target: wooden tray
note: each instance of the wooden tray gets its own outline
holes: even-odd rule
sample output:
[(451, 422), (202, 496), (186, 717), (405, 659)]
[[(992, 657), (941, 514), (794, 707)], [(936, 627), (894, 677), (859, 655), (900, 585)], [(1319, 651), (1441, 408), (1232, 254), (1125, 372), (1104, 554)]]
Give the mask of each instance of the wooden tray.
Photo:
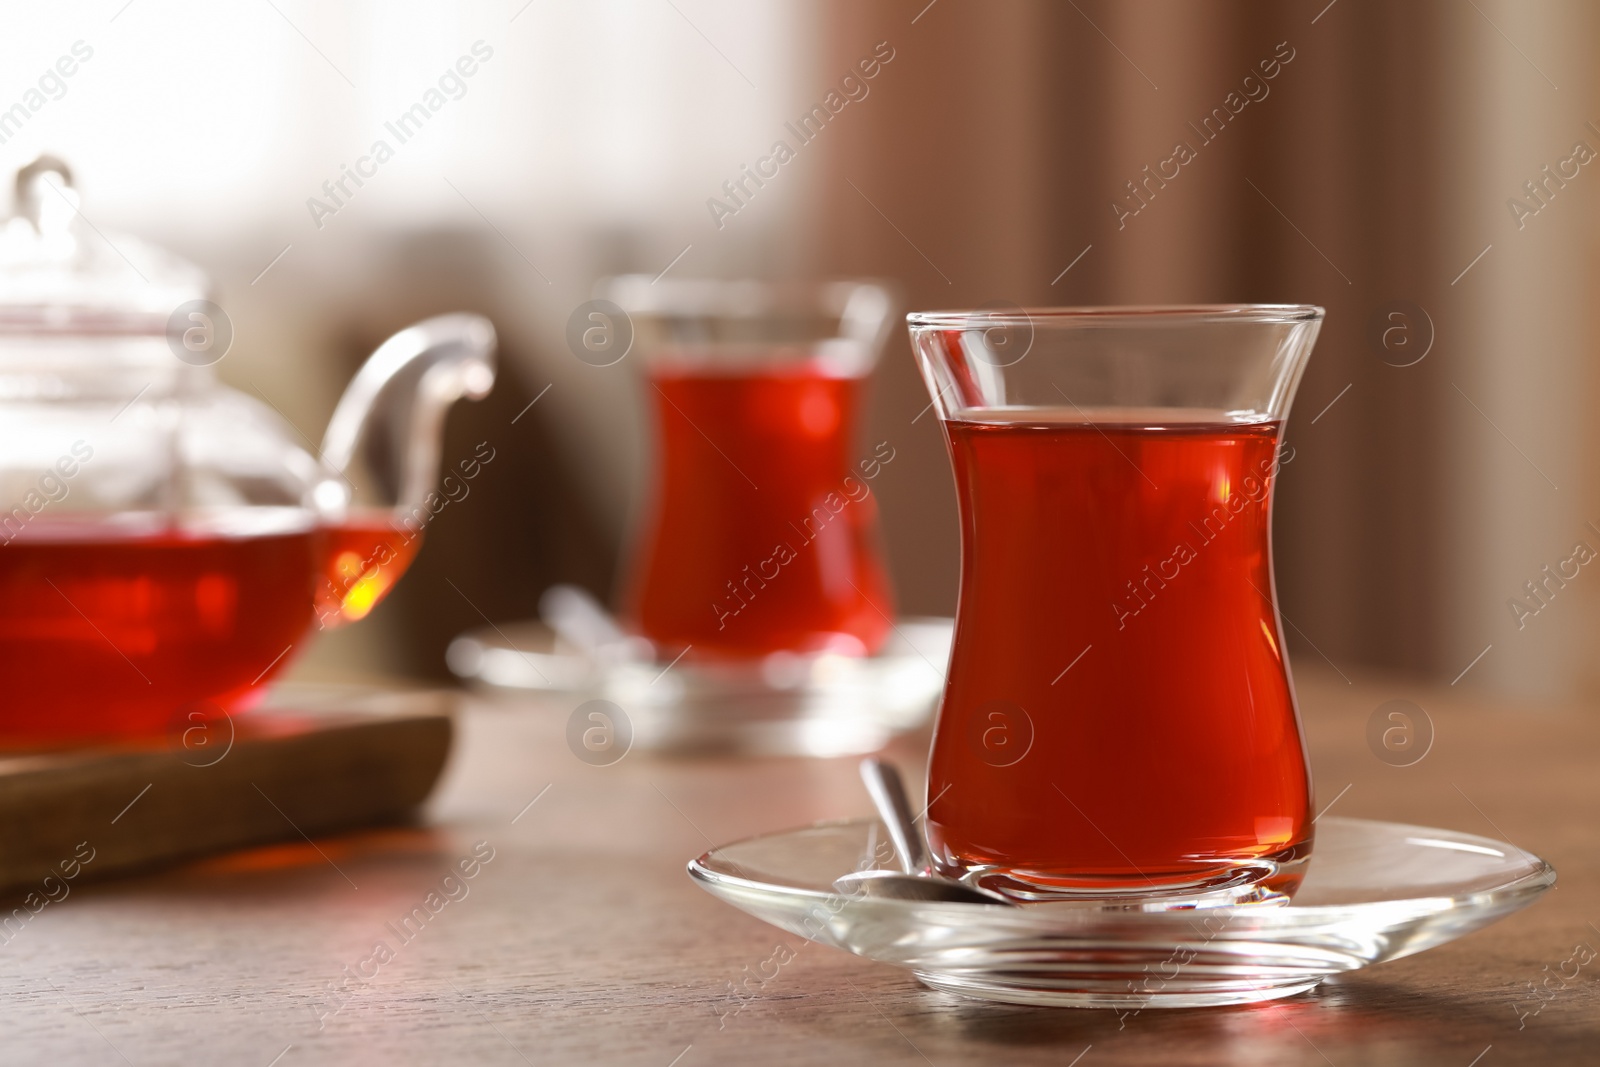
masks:
[(233, 848), (316, 836), (408, 818), (428, 796), (443, 770), (453, 735), (451, 693), (324, 689), (287, 690), (271, 705), (224, 720), (175, 726), (170, 737), (133, 746), (0, 756), (0, 888), (40, 884), (44, 875), (60, 876), (90, 854), (77, 873), (81, 878), (101, 878)]

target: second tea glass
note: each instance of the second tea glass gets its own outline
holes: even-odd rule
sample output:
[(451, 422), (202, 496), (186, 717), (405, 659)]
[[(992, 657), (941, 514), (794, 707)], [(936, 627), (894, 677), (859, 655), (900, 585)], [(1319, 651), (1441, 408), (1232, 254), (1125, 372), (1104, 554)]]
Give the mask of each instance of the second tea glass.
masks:
[(891, 300), (882, 288), (868, 283), (770, 284), (751, 281), (663, 280), (615, 278), (603, 291), (628, 313), (645, 367), (645, 389), (656, 420), (658, 469), (633, 553), (623, 601), (626, 619), (667, 654), (689, 648), (697, 658), (751, 659), (778, 653), (872, 654), (891, 631), (892, 600), (878, 539), (874, 481), (894, 455), (892, 446), (863, 447), (856, 443), (867, 381), (887, 333)]

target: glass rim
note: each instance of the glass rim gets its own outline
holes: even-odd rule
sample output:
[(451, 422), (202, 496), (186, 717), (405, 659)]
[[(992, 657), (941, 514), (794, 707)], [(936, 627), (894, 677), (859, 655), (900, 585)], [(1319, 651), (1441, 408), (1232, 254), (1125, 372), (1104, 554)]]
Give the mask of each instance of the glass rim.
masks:
[(972, 328), (989, 329), (999, 325), (1014, 324), (1072, 326), (1134, 323), (1151, 326), (1169, 326), (1235, 322), (1288, 325), (1321, 321), (1326, 313), (1323, 307), (1310, 304), (1193, 304), (1189, 305), (1119, 305), (948, 310), (908, 312), (905, 319), (909, 328)]
[(882, 278), (863, 276), (828, 276), (785, 278), (758, 278), (734, 276), (688, 276), (668, 278), (635, 272), (609, 275), (596, 280), (591, 295), (615, 302), (630, 314), (740, 318), (758, 318), (778, 312), (820, 307), (839, 294), (861, 291), (877, 291), (887, 302), (892, 296), (891, 285)]

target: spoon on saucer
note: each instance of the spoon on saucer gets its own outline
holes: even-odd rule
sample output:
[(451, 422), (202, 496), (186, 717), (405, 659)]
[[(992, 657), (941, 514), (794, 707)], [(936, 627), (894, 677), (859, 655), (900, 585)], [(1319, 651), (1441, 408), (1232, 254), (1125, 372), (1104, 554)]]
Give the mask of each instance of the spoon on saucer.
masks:
[(860, 764), (860, 773), (875, 806), (893, 841), (903, 871), (868, 870), (849, 873), (835, 880), (834, 886), (842, 892), (880, 898), (920, 901), (936, 901), (1015, 906), (1014, 902), (999, 894), (948, 878), (935, 872), (921, 833), (917, 827), (900, 774), (894, 764), (869, 756)]
[(551, 586), (540, 596), (539, 605), (541, 619), (561, 638), (594, 663), (608, 665), (624, 662), (650, 663), (656, 660), (656, 650), (647, 639), (628, 634), (599, 600), (582, 588), (564, 583)]

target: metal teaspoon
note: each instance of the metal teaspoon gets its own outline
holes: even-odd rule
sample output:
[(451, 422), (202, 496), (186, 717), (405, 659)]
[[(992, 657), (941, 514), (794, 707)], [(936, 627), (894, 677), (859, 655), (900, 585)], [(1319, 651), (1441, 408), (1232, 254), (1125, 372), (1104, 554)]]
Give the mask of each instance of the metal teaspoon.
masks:
[(916, 826), (901, 776), (894, 764), (869, 756), (860, 763), (860, 773), (880, 818), (888, 829), (904, 872), (871, 870), (848, 873), (834, 882), (835, 887), (843, 892), (871, 897), (921, 901), (936, 901), (1015, 906), (1014, 902), (999, 894), (948, 878), (934, 871), (921, 832)]

